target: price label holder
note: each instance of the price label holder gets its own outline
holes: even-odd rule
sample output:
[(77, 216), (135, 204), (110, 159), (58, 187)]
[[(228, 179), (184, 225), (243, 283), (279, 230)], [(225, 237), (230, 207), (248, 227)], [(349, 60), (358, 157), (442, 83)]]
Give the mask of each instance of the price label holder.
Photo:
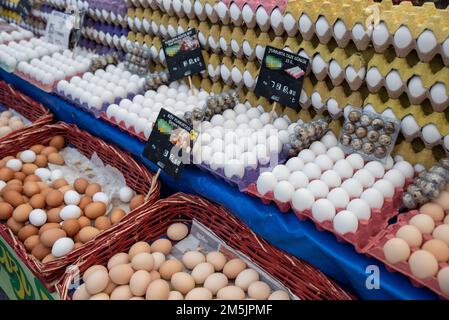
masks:
[(47, 41), (51, 43), (59, 46), (66, 49), (69, 48), (70, 40), (71, 33), (75, 25), (75, 16), (57, 11), (53, 11), (50, 16), (48, 20), (45, 33), (45, 37)]
[(282, 50), (267, 45), (264, 55), (255, 90), (256, 95), (264, 97), (274, 102), (271, 114), (273, 114), (275, 108), (278, 103), (299, 111), (299, 101), (305, 73), (308, 67), (309, 60), (297, 54)]
[(156, 177), (160, 175), (160, 170), (164, 170), (168, 174), (176, 180), (181, 176), (185, 164), (190, 162), (190, 156), (193, 144), (198, 135), (191, 125), (164, 109), (161, 109), (152, 131), (142, 154), (159, 167)]
[(189, 77), (189, 82), (191, 82), (191, 76), (201, 72), (206, 69), (204, 59), (202, 55), (201, 48), (198, 38), (198, 34), (197, 30), (192, 28), (186, 32), (163, 42), (163, 48), (166, 60), (168, 70), (170, 75), (171, 81), (174, 81), (185, 77)]

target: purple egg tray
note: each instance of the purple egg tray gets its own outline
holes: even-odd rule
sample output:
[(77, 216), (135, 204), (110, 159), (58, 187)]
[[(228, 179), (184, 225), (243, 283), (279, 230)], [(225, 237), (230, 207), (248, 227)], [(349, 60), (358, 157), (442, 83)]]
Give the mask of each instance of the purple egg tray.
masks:
[(121, 0), (88, 0), (89, 5), (89, 9), (95, 9), (108, 11), (113, 12), (116, 14), (119, 14), (123, 16), (126, 15), (127, 11), (127, 6), (125, 1)]
[(260, 165), (255, 169), (250, 167), (246, 167), (243, 177), (241, 178), (235, 175), (230, 178), (225, 176), (224, 169), (220, 168), (216, 170), (214, 170), (208, 165), (204, 163), (199, 164), (195, 164), (201, 171), (211, 173), (215, 178), (223, 180), (232, 186), (237, 186), (240, 192), (246, 192), (249, 185), (256, 182), (261, 173), (268, 171), (272, 171), (274, 167), (280, 164), (284, 164), (287, 159), (286, 153), (282, 150), (280, 154), (272, 153), (270, 157), (270, 161), (265, 165)]
[(128, 29), (120, 26), (108, 24), (96, 21), (90, 18), (86, 18), (84, 23), (84, 27), (87, 27), (95, 29), (99, 31), (103, 31), (104, 33), (108, 33), (112, 35), (122, 36), (123, 35), (127, 36), (128, 32)]

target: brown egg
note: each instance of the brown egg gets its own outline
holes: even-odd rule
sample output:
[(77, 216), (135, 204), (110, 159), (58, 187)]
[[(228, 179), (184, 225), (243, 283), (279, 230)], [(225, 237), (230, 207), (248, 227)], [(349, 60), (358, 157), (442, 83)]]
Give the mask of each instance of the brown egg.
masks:
[(23, 186), (23, 182), (21, 180), (15, 179), (13, 179), (7, 182), (8, 187), (9, 186), (16, 185), (16, 184), (22, 186)]
[(31, 236), (39, 234), (38, 233), (38, 228), (30, 224), (25, 226), (19, 230), (18, 235), (19, 240), (23, 242), (28, 238)]
[(12, 169), (8, 168), (1, 168), (0, 171), (0, 180), (7, 182), (13, 179), (14, 177), (14, 171)]
[(79, 208), (84, 211), (84, 210), (86, 207), (88, 205), (93, 202), (91, 197), (85, 196), (83, 197), (82, 197), (79, 204), (78, 205)]
[(103, 292), (110, 295), (112, 292), (112, 291), (118, 286), (109, 279), (109, 281), (108, 285), (104, 290)]
[(442, 221), (444, 217), (444, 212), (443, 208), (439, 205), (435, 203), (427, 203), (422, 206), (419, 210), (420, 213), (428, 215), (433, 218), (434, 221)]
[(414, 226), (418, 228), (422, 234), (431, 234), (435, 227), (435, 222), (433, 218), (430, 215), (426, 214), (417, 214), (410, 219), (409, 224)]
[(59, 165), (64, 165), (65, 162), (63, 157), (58, 153), (53, 153), (49, 155), (48, 156), (48, 162), (52, 164)]
[(160, 279), (151, 282), (148, 287), (146, 293), (146, 299), (149, 300), (167, 300), (169, 296), (170, 288), (168, 282), (164, 280)]
[(161, 279), (160, 273), (158, 271), (154, 270), (150, 272), (151, 278), (152, 276), (152, 281), (159, 279)]
[(14, 209), (9, 203), (5, 202), (0, 202), (0, 220), (7, 220), (11, 217), (14, 210)]
[(145, 270), (149, 272), (153, 270), (154, 264), (154, 259), (151, 253), (146, 252), (142, 252), (135, 255), (132, 259), (131, 264), (134, 270)]
[(44, 195), (40, 194), (36, 194), (31, 198), (29, 202), (31, 206), (35, 209), (41, 209), (45, 208), (46, 204), (46, 198)]
[(37, 167), (42, 168), (43, 168), (47, 167), (48, 163), (48, 161), (47, 156), (41, 154), (36, 156), (36, 159), (34, 163)]
[(24, 227), (24, 224), (16, 221), (15, 221), (12, 217), (7, 220), (7, 226), (12, 230), (14, 234), (18, 234), (19, 230)]
[(128, 285), (123, 285), (115, 288), (111, 294), (110, 297), (111, 300), (128, 300), (132, 298), (134, 296), (133, 295)]
[(213, 252), (209, 252), (206, 256), (206, 261), (210, 263), (214, 266), (215, 271), (221, 271), (226, 263), (228, 261), (227, 260), (223, 253), (222, 253), (218, 251), (211, 251)]
[(130, 279), (129, 285), (130, 287), (131, 292), (136, 296), (141, 296), (145, 295), (147, 287), (151, 282), (152, 281), (151, 276), (147, 271), (143, 270), (139, 270), (134, 273)]
[(101, 186), (97, 183), (93, 183), (88, 186), (85, 191), (85, 195), (90, 196), (88, 197), (93, 197), (94, 194), (102, 191)]
[(108, 270), (112, 269), (115, 266), (123, 264), (127, 264), (130, 262), (129, 255), (126, 253), (122, 252), (114, 255), (108, 260), (107, 266)]
[(171, 259), (166, 261), (159, 267), (159, 272), (162, 278), (166, 280), (170, 280), (173, 274), (178, 273), (176, 272), (181, 272), (183, 268), (183, 266), (181, 262), (175, 259)]
[(85, 216), (80, 216), (82, 217), (78, 218), (78, 222), (80, 226), (81, 229), (87, 226), (91, 226), (91, 220)]
[[(439, 196), (436, 200), (434, 200), (435, 203), (441, 206), (444, 210), (448, 210), (449, 208), (449, 192), (445, 191), (442, 191)], [(443, 219), (442, 217), (441, 220)]]
[(47, 223), (40, 227), (39, 231), (39, 235), (41, 235), (48, 230), (53, 229), (61, 229), (61, 225), (58, 223)]
[(5, 202), (7, 202), (13, 206), (15, 208), (24, 203), (23, 197), (22, 196), (19, 192), (12, 190), (8, 190), (4, 192), (3, 192), (2, 196)]
[(79, 178), (75, 180), (74, 184), (74, 188), (79, 194), (83, 194), (85, 193), (88, 186), (89, 186), (89, 182), (85, 179), (81, 178)]
[(131, 260), (137, 255), (141, 253), (151, 253), (151, 248), (149, 244), (147, 242), (143, 241), (139, 241), (132, 245), (128, 253)]
[(410, 247), (420, 247), (422, 243), (422, 235), (418, 228), (414, 226), (410, 225), (405, 225), (398, 229), (396, 233), (396, 237), (402, 239), (406, 241)]
[(447, 262), (449, 259), (449, 247), (444, 241), (437, 239), (431, 239), (424, 243), (422, 247), (422, 249), (427, 251), (433, 254), (439, 263), (440, 262)]
[(49, 189), (50, 189), (51, 192), (51, 188), (47, 185), (47, 183), (39, 181), (35, 182), (37, 183), (41, 191), (41, 194), (44, 190)]
[(242, 259), (236, 258), (230, 260), (224, 265), (223, 269), (223, 273), (231, 280), (236, 278), (239, 273), (243, 271), (247, 267), (245, 262)]
[(53, 228), (48, 230), (47, 230), (40, 235), (40, 242), (46, 246), (50, 248), (52, 247), (55, 242), (59, 239), (67, 236), (66, 232), (64, 230), (57, 228)]
[(99, 234), (100, 232), (100, 230), (90, 226), (86, 226), (81, 229), (79, 233), (79, 237), (81, 241), (81, 242), (85, 243), (89, 241)]
[(68, 191), (73, 190), (73, 186), (69, 185), (65, 185), (67, 186), (64, 186), (58, 189), (61, 193), (65, 194)]
[(252, 283), (251, 283), (248, 288), (248, 295), (250, 298), (254, 298), (258, 300), (267, 300), (271, 293), (271, 288), (265, 282), (261, 281), (256, 281)]
[(449, 225), (445, 224), (440, 224), (442, 225), (437, 226), (432, 233), (432, 236), (437, 239), (439, 239), (443, 241), (449, 246)]
[(109, 276), (112, 281), (116, 284), (118, 285), (122, 285), (129, 284), (129, 282), (134, 272), (133, 268), (128, 264), (123, 264), (112, 267), (109, 271)]
[(10, 180), (12, 181), (8, 182), (7, 186), (4, 187), (1, 192), (2, 196), (3, 196), (5, 192), (10, 191), (15, 191), (19, 193), (22, 193), (23, 189), (22, 183), (14, 182), (16, 180)]
[(245, 298), (245, 293), (241, 288), (236, 286), (231, 285), (225, 287), (221, 289), (217, 292), (217, 298), (224, 300), (241, 300)]
[(85, 270), (82, 276), (83, 281), (86, 282), (89, 276), (98, 270), (105, 270), (103, 271), (107, 272), (109, 271), (102, 265), (94, 265), (92, 266), (91, 266)]
[(49, 146), (51, 146), (59, 150), (61, 150), (65, 145), (65, 140), (63, 136), (62, 136), (59, 135), (52, 138), (49, 143)]
[(142, 195), (135, 195), (131, 200), (129, 206), (131, 211), (142, 205), (145, 201), (145, 197)]
[(187, 235), (189, 231), (188, 227), (183, 223), (175, 223), (171, 225), (170, 225), (167, 230), (167, 234), (168, 238), (175, 241), (179, 241), (185, 238)]
[(171, 278), (171, 280), (172, 288), (177, 291), (185, 295), (195, 287), (195, 281), (191, 275), (185, 272), (176, 272)]
[(48, 206), (52, 208), (58, 207), (59, 206), (63, 204), (64, 198), (63, 194), (61, 191), (57, 190), (51, 190), (46, 196), (45, 200)]
[(33, 208), (31, 205), (27, 204), (24, 204), (20, 205), (16, 208), (15, 209), (12, 215), (15, 221), (16, 220), (18, 222), (23, 222), (23, 223), (28, 221), (29, 215), (33, 209)]
[(53, 180), (52, 186), (54, 189), (58, 189), (67, 185), (68, 185), (68, 183), (65, 179), (61, 178), (62, 179), (58, 179), (54, 181)]
[(81, 242), (75, 242), (74, 249), (75, 250), (83, 246), (83, 243)]
[(38, 169), (37, 165), (30, 163), (24, 163), (22, 167), (22, 171), (25, 175), (30, 176), (28, 175), (33, 175), (36, 170)]
[(37, 155), (40, 154), (45, 147), (45, 146), (38, 144), (40, 145), (35, 145), (30, 148), (30, 150), (34, 151)]
[(15, 172), (14, 174), (14, 178), (19, 180), (24, 181), (25, 177), (26, 179), (26, 174), (22, 172)]
[(411, 254), (408, 262), (411, 270), (412, 274), (418, 278), (421, 279), (432, 277), (436, 275), (438, 271), (438, 263), (435, 257), (430, 252), (423, 250), (417, 250)]
[(41, 151), (41, 155), (44, 155), (48, 157), (50, 154), (57, 153), (58, 151), (55, 147), (49, 146), (47, 147), (46, 147)]
[(171, 244), (170, 240), (166, 239), (159, 239), (155, 241), (154, 241), (151, 246), (151, 252), (160, 252), (164, 254), (164, 255), (168, 255), (170, 252), (172, 248), (172, 244)]
[(23, 192), (26, 196), (31, 197), (40, 192), (40, 188), (38, 184), (35, 182), (27, 182), (24, 184), (23, 191)]
[(33, 250), (36, 245), (40, 243), (39, 239), (39, 235), (33, 235), (29, 237), (24, 241), (24, 245), (27, 251), (30, 252)]
[(40, 260), (44, 259), (47, 255), (51, 254), (51, 249), (44, 246), (44, 245), (40, 243), (36, 245), (32, 251), (31, 254), (39, 260)]
[(47, 211), (47, 221), (49, 222), (58, 223), (62, 221), (62, 220), (60, 217), (60, 212), (62, 209), (62, 207), (56, 207), (58, 208), (54, 208)]
[(95, 227), (100, 230), (105, 230), (111, 227), (112, 224), (111, 223), (110, 219), (106, 216), (99, 216), (95, 221)]
[(80, 230), (80, 225), (77, 219), (67, 219), (69, 220), (65, 220), (62, 224), (62, 228), (66, 233), (68, 237), (72, 237), (76, 235)]
[(112, 211), (109, 215), (110, 219), (112, 223), (112, 224), (116, 224), (120, 222), (123, 217), (125, 217), (126, 213), (122, 209), (118, 208), (117, 208), (113, 210)]
[(103, 291), (108, 286), (109, 280), (108, 273), (104, 270), (102, 268), (91, 273), (87, 278), (86, 282), (86, 287), (87, 291), (91, 294), (97, 294)]
[(51, 254), (48, 255), (42, 259), (42, 263), (46, 263), (56, 260), (57, 258), (55, 257)]
[(93, 202), (85, 207), (84, 213), (87, 217), (91, 219), (95, 219), (101, 216), (105, 215), (107, 207), (106, 206), (103, 202)]
[(27, 182), (37, 182), (39, 185), (39, 183), (43, 183), (39, 177), (33, 174), (30, 175), (29, 175), (25, 178), (24, 182), (26, 183)]

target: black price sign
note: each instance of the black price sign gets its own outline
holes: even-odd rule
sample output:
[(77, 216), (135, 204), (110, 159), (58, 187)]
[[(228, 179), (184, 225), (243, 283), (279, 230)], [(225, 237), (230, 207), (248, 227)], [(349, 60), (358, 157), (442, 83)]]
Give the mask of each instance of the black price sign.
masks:
[(173, 81), (199, 73), (205, 69), (205, 63), (201, 51), (201, 49), (196, 29), (191, 29), (186, 32), (166, 41), (163, 41), (163, 47), (169, 73), (172, 81)]
[(144, 150), (143, 155), (167, 173), (176, 179), (178, 179), (182, 173), (183, 168), (185, 163), (190, 163), (190, 157), (192, 146), (198, 135), (191, 125), (180, 119), (165, 109), (161, 109), (146, 146)]
[(281, 104), (297, 110), (299, 109), (299, 101), (303, 83), (304, 75), (309, 64), (309, 60), (296, 54), (282, 50), (267, 46), (264, 55), (261, 68), (255, 90), (256, 95), (265, 97)]

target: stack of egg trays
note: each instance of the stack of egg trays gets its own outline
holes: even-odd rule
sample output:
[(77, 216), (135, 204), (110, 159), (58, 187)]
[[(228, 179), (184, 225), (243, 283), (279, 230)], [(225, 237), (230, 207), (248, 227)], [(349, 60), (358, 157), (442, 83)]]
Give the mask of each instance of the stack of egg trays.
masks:
[[(381, 232), (371, 244), (366, 252), (369, 255), (383, 262), (389, 271), (402, 273), (408, 277), (414, 286), (421, 287), (427, 287), (445, 299), (449, 299), (449, 295), (443, 293), (440, 288), (436, 276), (424, 279), (420, 279), (414, 276), (411, 271), (408, 262), (405, 261), (394, 264), (392, 264), (386, 260), (383, 250), (383, 247), (386, 242), (392, 238), (394, 238), (396, 233), (402, 226), (407, 225), (411, 218), (420, 213), (416, 210), (412, 210), (399, 216), (396, 223), (390, 225), (382, 232)], [(423, 242), (433, 239), (432, 234), (423, 234)], [(439, 263), (440, 269), (448, 265), (447, 261), (446, 263)], [(435, 227), (443, 223), (441, 222), (435, 222)], [(411, 248), (412, 253), (420, 248)]]

